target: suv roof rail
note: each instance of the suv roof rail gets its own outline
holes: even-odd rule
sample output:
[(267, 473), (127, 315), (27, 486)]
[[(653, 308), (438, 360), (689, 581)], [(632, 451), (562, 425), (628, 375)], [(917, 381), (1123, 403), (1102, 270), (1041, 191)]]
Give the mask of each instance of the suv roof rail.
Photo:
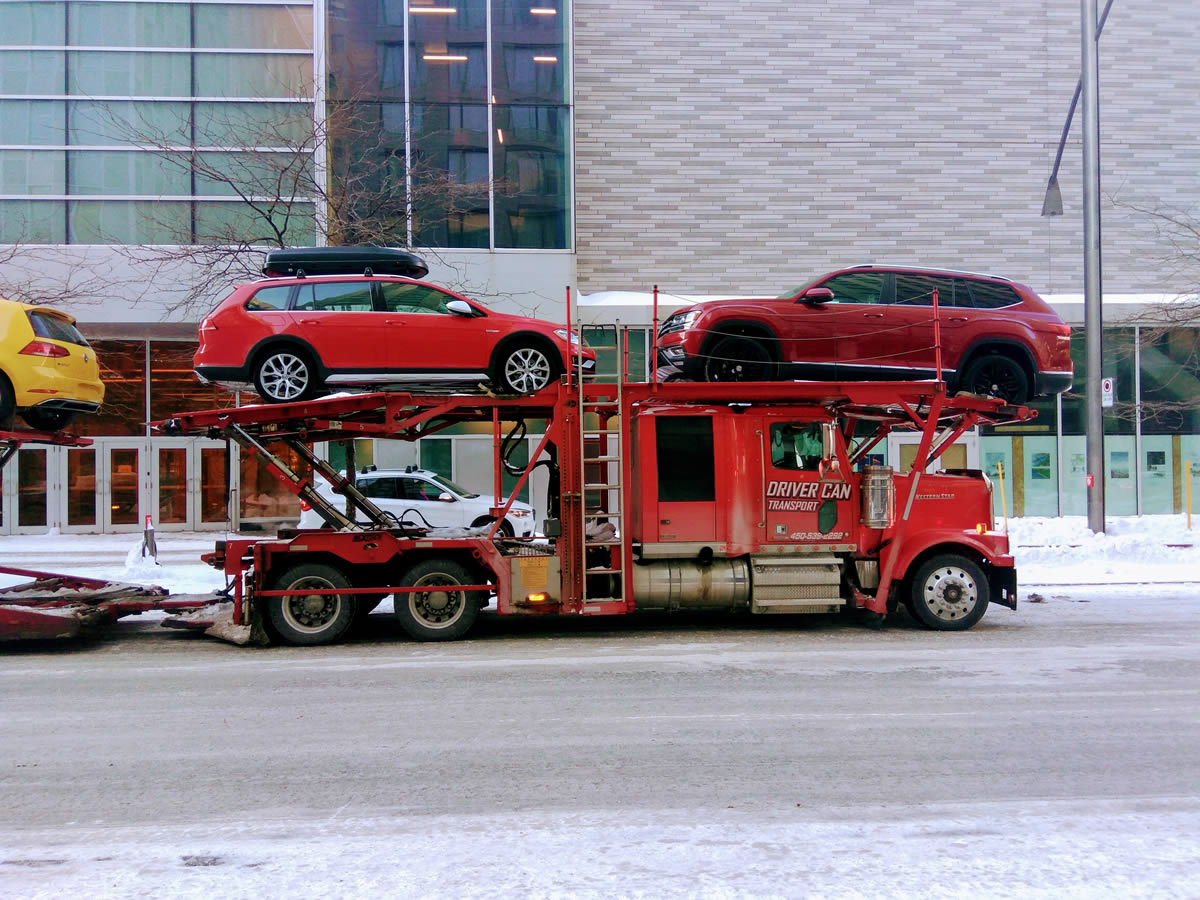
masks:
[(944, 268), (921, 266), (905, 264), (861, 263), (845, 267), (849, 269), (864, 269), (903, 270), (917, 272), (945, 273), (986, 278), (1012, 283), (1012, 279), (1002, 275)]
[(262, 269), (263, 274), (272, 277), (304, 277), (310, 275), (395, 275), (421, 279), (428, 274), (429, 268), (422, 258), (403, 249), (368, 245), (355, 245), (340, 247), (316, 247), (273, 249), (267, 252)]

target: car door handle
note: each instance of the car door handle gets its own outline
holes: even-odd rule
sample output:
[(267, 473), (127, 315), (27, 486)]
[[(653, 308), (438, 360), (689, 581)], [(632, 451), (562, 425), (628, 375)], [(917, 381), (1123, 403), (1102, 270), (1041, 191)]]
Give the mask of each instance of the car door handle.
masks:
[(400, 326), (405, 325), (405, 320), (385, 320), (385, 324), (388, 325)]
[(308, 325), (319, 325), (321, 320), (308, 319), (301, 319), (299, 324)]
[(969, 320), (965, 317), (949, 317), (946, 321), (958, 323), (963, 323)]
[(885, 314), (879, 313), (864, 313), (863, 316), (865, 318), (874, 318), (881, 319), (885, 317)]

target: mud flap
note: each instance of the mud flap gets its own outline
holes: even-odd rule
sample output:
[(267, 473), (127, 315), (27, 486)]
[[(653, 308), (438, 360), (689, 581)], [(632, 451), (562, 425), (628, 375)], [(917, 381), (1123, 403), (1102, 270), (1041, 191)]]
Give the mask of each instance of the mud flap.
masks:
[(988, 567), (989, 589), (989, 601), (1016, 611), (1017, 607), (1017, 580), (1015, 567), (1009, 566), (1005, 567)]

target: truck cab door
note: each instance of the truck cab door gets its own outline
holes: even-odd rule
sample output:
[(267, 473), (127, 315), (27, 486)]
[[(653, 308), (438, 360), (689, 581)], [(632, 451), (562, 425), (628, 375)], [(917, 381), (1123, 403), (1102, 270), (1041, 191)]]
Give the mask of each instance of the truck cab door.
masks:
[(781, 419), (771, 421), (762, 438), (766, 443), (764, 450), (765, 541), (769, 543), (806, 544), (842, 543), (850, 539), (853, 528), (852, 484), (843, 476), (821, 478), (822, 448), (821, 423), (810, 421), (793, 422)]

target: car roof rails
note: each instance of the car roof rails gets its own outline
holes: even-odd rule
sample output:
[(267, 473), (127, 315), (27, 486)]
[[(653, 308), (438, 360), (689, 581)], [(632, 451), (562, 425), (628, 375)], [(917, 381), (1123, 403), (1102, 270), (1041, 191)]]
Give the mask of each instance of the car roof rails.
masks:
[(370, 245), (273, 249), (267, 252), (262, 269), (264, 275), (271, 277), (302, 277), (316, 275), (395, 275), (420, 279), (428, 274), (429, 268), (422, 258), (403, 249)]

